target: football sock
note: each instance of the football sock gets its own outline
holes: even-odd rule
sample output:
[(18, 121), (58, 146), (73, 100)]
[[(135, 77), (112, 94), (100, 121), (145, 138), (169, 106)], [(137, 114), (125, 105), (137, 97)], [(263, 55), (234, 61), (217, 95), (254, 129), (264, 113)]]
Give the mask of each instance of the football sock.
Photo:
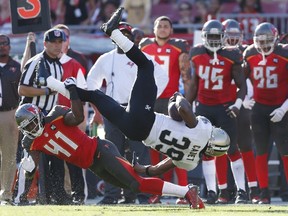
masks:
[(260, 188), (268, 188), (268, 158), (268, 154), (264, 154), (262, 155), (256, 156), (256, 170), (258, 181)]
[(215, 160), (213, 159), (211, 160), (207, 160), (209, 161), (203, 160), (202, 163), (202, 167), (203, 173), (205, 180), (208, 192), (210, 190), (216, 192), (216, 171)]
[(114, 41), (115, 41), (118, 46), (126, 53), (127, 52), (133, 47), (134, 43), (130, 40), (124, 35), (122, 33), (119, 29), (114, 29), (116, 30), (113, 30), (111, 35), (110, 38)]

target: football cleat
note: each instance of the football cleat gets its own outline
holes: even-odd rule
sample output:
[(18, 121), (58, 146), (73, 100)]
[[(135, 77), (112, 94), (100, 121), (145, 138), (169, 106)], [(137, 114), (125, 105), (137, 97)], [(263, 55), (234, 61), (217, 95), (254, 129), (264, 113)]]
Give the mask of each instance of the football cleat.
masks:
[(189, 189), (187, 193), (185, 195), (185, 199), (189, 202), (190, 206), (190, 208), (196, 209), (200, 209), (205, 208), (205, 206), (203, 202), (199, 196), (198, 197), (199, 191), (199, 189), (197, 185), (188, 185)]
[(268, 188), (263, 188), (262, 190), (261, 188), (260, 198), (258, 204), (269, 204), (271, 203), (270, 192)]
[(120, 22), (122, 18), (122, 14), (124, 10), (124, 9), (125, 8), (121, 7), (117, 9), (108, 21), (108, 22), (102, 24), (100, 28), (101, 30), (109, 36), (111, 36), (113, 30), (118, 29), (119, 25), (119, 21)]
[(244, 190), (240, 189), (237, 191), (236, 197), (235, 204), (247, 204), (248, 202), (248, 198), (247, 194)]
[(216, 201), (220, 204), (228, 204), (230, 200), (230, 196), (228, 190), (226, 189), (221, 189), (218, 197), (218, 201)]
[(179, 205), (185, 205), (190, 203), (184, 198), (179, 198), (176, 200), (176, 204)]
[(35, 68), (36, 72), (36, 84), (40, 86), (46, 86), (47, 84), (47, 82), (46, 81), (49, 76), (51, 76), (51, 75), (46, 66), (45, 62), (46, 61), (42, 58), (41, 57)]
[(250, 190), (250, 199), (253, 205), (254, 204), (258, 204), (260, 198), (259, 196), (259, 192), (260, 194), (258, 187), (251, 187)]
[(218, 197), (216, 193), (217, 192), (212, 191), (214, 190), (210, 190), (207, 192), (207, 196), (206, 203), (209, 204), (216, 204), (217, 202)]
[(161, 196), (159, 195), (155, 195), (151, 196), (148, 200), (148, 203), (151, 204), (158, 204), (159, 203), (160, 205), (161, 201), (160, 200)]

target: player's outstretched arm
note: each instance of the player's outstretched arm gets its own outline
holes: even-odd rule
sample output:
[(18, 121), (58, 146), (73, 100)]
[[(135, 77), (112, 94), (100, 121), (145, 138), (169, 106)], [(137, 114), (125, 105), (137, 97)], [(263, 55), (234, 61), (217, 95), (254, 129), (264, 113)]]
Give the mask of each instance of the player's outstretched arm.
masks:
[(175, 166), (173, 163), (171, 158), (167, 158), (157, 163), (159, 164), (153, 165), (143, 165), (137, 164), (139, 163), (134, 164), (134, 169), (137, 173), (141, 174), (145, 174), (148, 176), (157, 176), (161, 175), (166, 172), (175, 167)]

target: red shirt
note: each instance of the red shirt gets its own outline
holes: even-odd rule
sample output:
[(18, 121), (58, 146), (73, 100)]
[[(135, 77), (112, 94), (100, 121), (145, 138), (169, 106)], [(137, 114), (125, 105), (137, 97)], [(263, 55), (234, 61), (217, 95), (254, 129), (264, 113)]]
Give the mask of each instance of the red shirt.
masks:
[(179, 69), (179, 57), (181, 53), (188, 53), (189, 46), (187, 41), (179, 39), (170, 39), (167, 43), (162, 46), (160, 46), (156, 43), (155, 38), (151, 39), (152, 38), (147, 38), (139, 45), (142, 51), (154, 57), (156, 62), (163, 67), (165, 71), (167, 71), (169, 79), (168, 83), (162, 94), (161, 94), (159, 98), (169, 98), (177, 91), (179, 91), (180, 67)]
[[(55, 110), (52, 110), (52, 122), (45, 122), (45, 127), (42, 135), (36, 138), (31, 145), (30, 150), (35, 150), (43, 152), (50, 155), (53, 155), (59, 158), (77, 166), (85, 169), (91, 166), (93, 162), (95, 153), (97, 146), (97, 141), (96, 137), (89, 137), (76, 126), (65, 126), (63, 118), (63, 114), (68, 108), (64, 108), (61, 106), (57, 106)], [(50, 118), (47, 116), (46, 119)]]
[(254, 100), (259, 103), (267, 105), (280, 105), (287, 99), (288, 95), (288, 50), (281, 45), (276, 46), (273, 52), (269, 55), (265, 57), (266, 61), (266, 65), (259, 65), (259, 62), (263, 59), (261, 54), (255, 49), (254, 45), (250, 45), (244, 53), (244, 58), (247, 63), (247, 67), (249, 68), (251, 81), (252, 81), (254, 94)]
[(214, 58), (208, 54), (205, 47), (202, 45), (200, 45), (192, 48), (190, 54), (191, 60), (195, 68), (195, 72), (198, 77), (199, 82), (198, 85), (198, 93), (197, 97), (199, 102), (206, 105), (218, 105), (233, 101), (236, 99), (232, 99), (233, 95), (231, 95), (235, 90), (231, 84), (232, 80), (232, 66), (235, 64), (241, 64), (242, 58), (240, 51), (237, 49), (229, 50), (224, 50), (222, 49), (217, 52), (217, 57), (219, 61), (219, 64), (212, 65), (210, 61)]
[[(61, 63), (63, 68), (64, 73), (63, 71), (62, 81), (69, 77), (73, 77), (77, 79), (78, 73), (82, 73), (84, 78), (86, 72), (85, 70), (79, 62), (72, 58), (66, 55), (65, 54), (65, 58), (61, 57), (60, 60)], [(63, 105), (69, 107), (71, 106), (70, 100), (62, 95), (60, 94), (58, 94), (58, 103), (59, 105)], [(81, 88), (83, 88), (83, 86), (78, 86)]]

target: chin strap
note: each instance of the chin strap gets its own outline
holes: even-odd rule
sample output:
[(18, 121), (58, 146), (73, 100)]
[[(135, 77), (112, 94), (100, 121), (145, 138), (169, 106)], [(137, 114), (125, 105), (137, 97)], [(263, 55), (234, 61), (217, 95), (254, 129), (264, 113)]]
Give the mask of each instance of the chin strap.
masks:
[(266, 61), (267, 63), (265, 56), (266, 55), (262, 52), (261, 51), (262, 59), (258, 64), (259, 65), (266, 65)]
[(214, 57), (212, 61), (211, 62), (212, 65), (216, 65), (214, 64), (219, 65), (219, 59), (217, 57), (217, 51), (214, 51), (213, 53), (213, 57)]

